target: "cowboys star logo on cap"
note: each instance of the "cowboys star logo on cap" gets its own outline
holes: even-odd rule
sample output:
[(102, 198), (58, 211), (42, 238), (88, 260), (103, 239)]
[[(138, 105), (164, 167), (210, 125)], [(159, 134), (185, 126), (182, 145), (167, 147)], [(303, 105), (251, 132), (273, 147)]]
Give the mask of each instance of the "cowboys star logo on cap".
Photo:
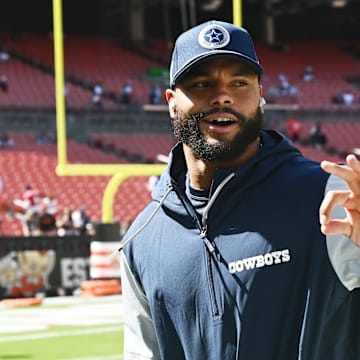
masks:
[(215, 24), (211, 24), (203, 29), (199, 34), (198, 39), (200, 45), (205, 48), (212, 49), (222, 48), (226, 46), (230, 41), (230, 35), (228, 31), (223, 27), (219, 25)]

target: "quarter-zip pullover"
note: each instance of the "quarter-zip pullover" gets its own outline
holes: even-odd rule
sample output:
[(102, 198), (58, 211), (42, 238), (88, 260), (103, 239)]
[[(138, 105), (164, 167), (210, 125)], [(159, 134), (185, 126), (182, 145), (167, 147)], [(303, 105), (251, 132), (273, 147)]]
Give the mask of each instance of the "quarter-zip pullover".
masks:
[[(181, 144), (173, 149), (170, 162), (153, 193), (153, 200), (136, 219), (123, 240), (122, 269), (123, 298), (125, 326), (125, 359), (210, 360), (360, 360), (360, 249), (344, 236), (324, 236), (320, 231), (318, 216), (319, 206), (327, 191), (346, 187), (341, 180), (324, 172), (317, 162), (307, 159), (279, 133), (272, 131), (262, 131), (263, 146), (256, 155), (245, 164), (232, 168), (219, 168), (216, 172), (207, 205), (199, 213), (187, 194), (187, 169)], [(335, 208), (334, 217), (342, 217), (343, 209)]]

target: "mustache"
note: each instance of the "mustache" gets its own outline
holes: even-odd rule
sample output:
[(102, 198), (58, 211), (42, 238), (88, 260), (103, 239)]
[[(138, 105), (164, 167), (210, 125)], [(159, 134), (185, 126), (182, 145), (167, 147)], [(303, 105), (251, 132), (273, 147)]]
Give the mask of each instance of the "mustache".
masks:
[(240, 113), (239, 113), (231, 108), (227, 107), (223, 107), (219, 108), (215, 108), (202, 112), (195, 113), (191, 115), (191, 119), (192, 118), (197, 121), (202, 118), (213, 114), (221, 112), (224, 113), (228, 113), (233, 115), (241, 122), (245, 121), (246, 120), (245, 116)]

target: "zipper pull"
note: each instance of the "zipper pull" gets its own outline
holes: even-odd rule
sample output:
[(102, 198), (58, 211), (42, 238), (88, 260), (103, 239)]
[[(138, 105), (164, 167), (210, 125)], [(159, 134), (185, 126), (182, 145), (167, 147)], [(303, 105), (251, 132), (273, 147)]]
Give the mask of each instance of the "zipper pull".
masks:
[(207, 232), (207, 226), (203, 226), (201, 230), (200, 236), (202, 240), (203, 239), (206, 238)]
[(207, 248), (211, 254), (215, 252), (215, 248), (207, 238), (205, 238), (207, 237), (203, 238), (203, 240)]
[(200, 236), (210, 253), (214, 253), (215, 251), (215, 247), (214, 247), (206, 236), (207, 231), (207, 227), (205, 226), (204, 226), (201, 231)]

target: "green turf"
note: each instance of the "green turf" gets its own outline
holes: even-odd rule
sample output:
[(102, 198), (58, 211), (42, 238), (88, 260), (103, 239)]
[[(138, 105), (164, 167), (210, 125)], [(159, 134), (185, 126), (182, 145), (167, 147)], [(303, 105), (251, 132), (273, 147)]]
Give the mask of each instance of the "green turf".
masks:
[(37, 360), (56, 360), (69, 359), (78, 360), (118, 360), (123, 358), (123, 332), (122, 325), (103, 325), (101, 326), (57, 326), (45, 331), (36, 331), (25, 333), (18, 333), (14, 334), (0, 335), (0, 360), (22, 359)]

